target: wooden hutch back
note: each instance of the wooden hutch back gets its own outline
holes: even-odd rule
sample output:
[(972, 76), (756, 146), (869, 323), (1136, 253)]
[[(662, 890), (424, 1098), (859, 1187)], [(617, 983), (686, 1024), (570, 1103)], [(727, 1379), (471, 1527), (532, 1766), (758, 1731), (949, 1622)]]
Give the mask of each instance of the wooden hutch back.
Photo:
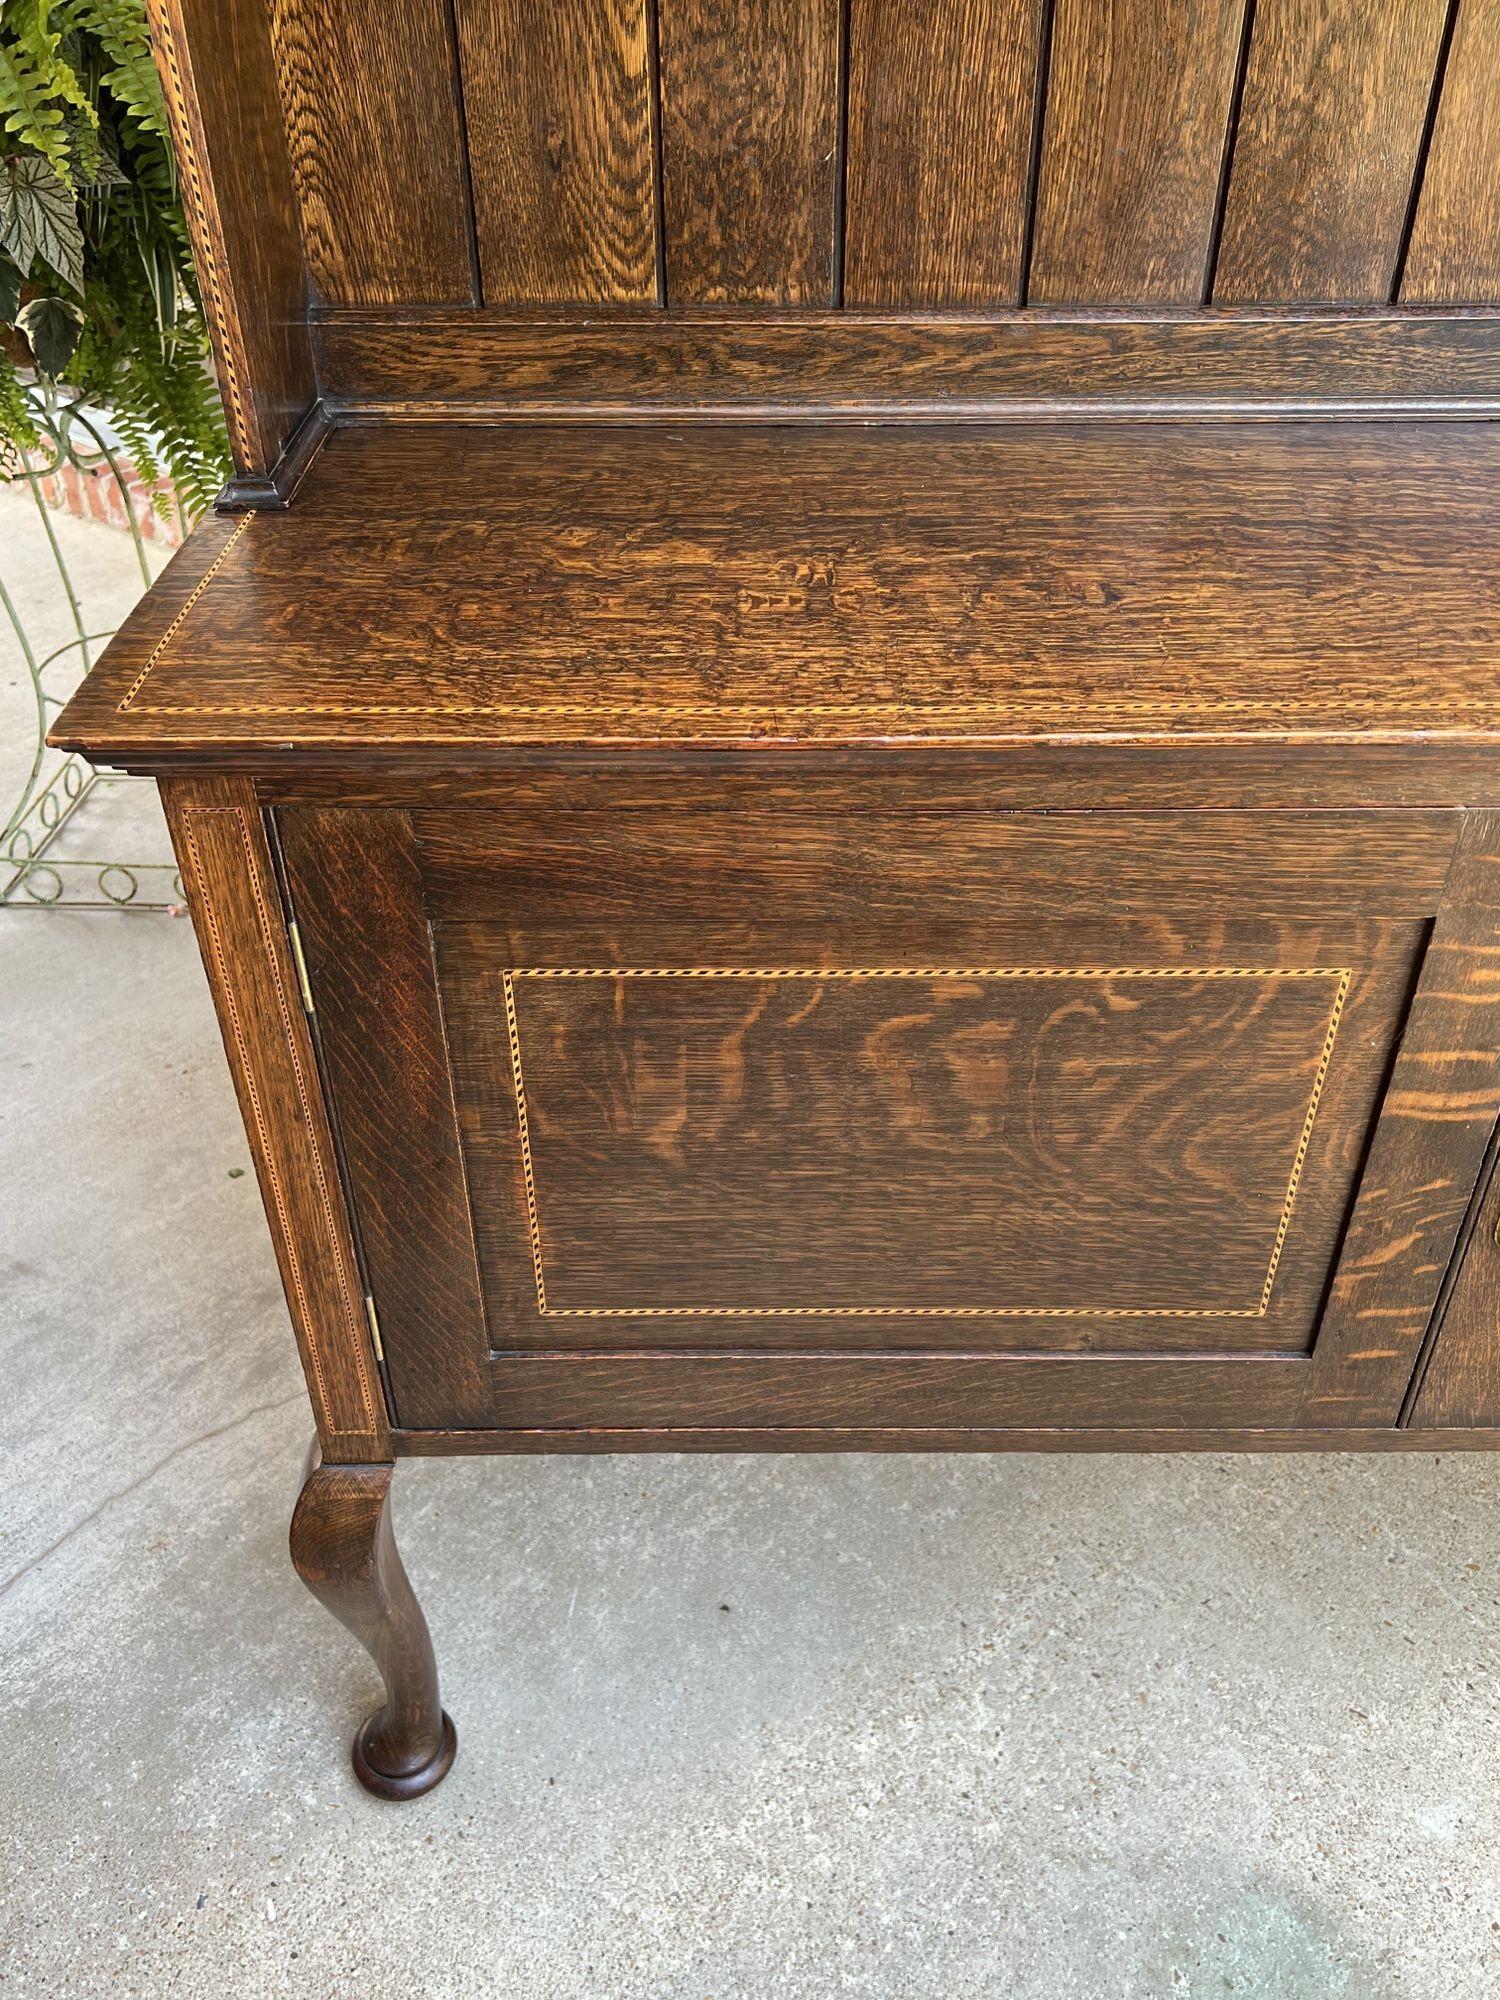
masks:
[(312, 403), (374, 412), (797, 411), (984, 413), (1485, 408), (1500, 399), (1493, 310), (1500, 299), (1500, 0), (382, 0), (152, 0), (241, 472), (267, 474)]

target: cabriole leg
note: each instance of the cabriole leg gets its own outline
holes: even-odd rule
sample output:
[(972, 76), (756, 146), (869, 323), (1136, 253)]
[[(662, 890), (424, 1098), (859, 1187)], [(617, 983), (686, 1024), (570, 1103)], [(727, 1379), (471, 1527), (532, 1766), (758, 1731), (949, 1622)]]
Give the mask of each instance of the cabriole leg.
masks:
[(380, 1797), (399, 1800), (417, 1797), (438, 1785), (452, 1764), (457, 1743), (452, 1722), (440, 1706), (436, 1666), (428, 1629), (397, 1550), (390, 1519), (391, 1464), (321, 1464), (316, 1453), (293, 1514), (290, 1538), (292, 1562), (307, 1587), (363, 1644), (381, 1672), (387, 1700), (358, 1730), (352, 1750), (354, 1771), (364, 1787)]

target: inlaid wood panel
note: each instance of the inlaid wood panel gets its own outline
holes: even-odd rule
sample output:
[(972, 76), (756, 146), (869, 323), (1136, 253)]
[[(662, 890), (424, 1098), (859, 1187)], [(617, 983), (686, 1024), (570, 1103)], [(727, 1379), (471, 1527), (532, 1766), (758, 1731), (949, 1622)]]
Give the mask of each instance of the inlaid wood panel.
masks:
[(285, 128), (312, 282), (319, 297), (332, 304), (418, 304), (469, 301), (473, 295), (468, 206), (454, 46), (446, 0), (401, 0), (400, 6), (367, 6), (360, 0), (268, 0)]
[(1219, 303), (1258, 301), (1380, 303), (1391, 297), (1446, 16), (1447, 0), (1258, 0), (1213, 293)]
[(1246, 0), (1058, 0), (1052, 36), (1029, 297), (1033, 303), (1071, 303), (1196, 305), (1202, 300), (1227, 144), (1229, 113), (1242, 39)]
[[(516, 967), (482, 979), (489, 1018), (474, 1065), (476, 1137), (504, 1137), (506, 1158), (476, 1143), (481, 1213), (521, 1180), (532, 1259), (528, 1297), (513, 1301), (506, 1322), (831, 1320), (1191, 1320), (1197, 1343), (1261, 1345), (1353, 976), (1352, 967), (1184, 965), (1097, 967), (1010, 964), (997, 967)], [(550, 1338), (587, 1338), (590, 1326), (558, 1324)], [(478, 1025), (469, 1004), (455, 1010), (466, 1033)]]
[[(398, 1270), (379, 1301), (398, 1408), (407, 1427), (1148, 1424), (1394, 1422), (1443, 1268), (1437, 1232), (1473, 1183), (1472, 1119), (1493, 1079), (1455, 1099), (1463, 1037), (1445, 1036), (1443, 979), (1463, 979), (1467, 905), (1426, 945), (1461, 821), (1455, 814), (785, 814), (752, 809), (693, 812), (340, 811), (285, 815), (296, 899), (333, 899), (313, 929), (349, 943), (372, 902), (390, 955), (384, 998), (368, 1007), (321, 950), (312, 971), (360, 1219), (446, 1219), (433, 1272), (444, 1299), (453, 1219), (472, 1229), (484, 1304), (462, 1284), (447, 1307)], [(1421, 1157), (1360, 1182), (1379, 1106), (1424, 1121)], [(1380, 1244), (1406, 1215), (1434, 1254), (1397, 1270)], [(1334, 1268), (1342, 1382), (1326, 1379), (1324, 1309)], [(1376, 1355), (1371, 1339), (1383, 1300), (1404, 1322)], [(433, 1081), (451, 1069), (457, 1126)]]
[(1020, 297), (1042, 11), (1041, 0), (851, 0), (844, 300), (851, 305), (929, 307), (1017, 304)]
[[(418, 813), (413, 822), (437, 956), (492, 1337), (506, 1349), (730, 1346), (1164, 1352), (1302, 1351), (1309, 1340), (1364, 1132), (1420, 950), (1422, 927), (1393, 914), (1429, 905), (1452, 839), (1451, 818), (1405, 827), (1325, 820), (1281, 828), (1232, 815), (1101, 821), (1085, 815), (777, 819), (753, 810), (677, 819), (636, 813), (613, 825), (567, 812), (520, 824), (481, 814)], [(1411, 858), (1415, 880), (1393, 880), (1391, 839)]]
[(657, 272), (651, 18), (644, 0), (457, 0), (456, 9), (468, 124), (471, 178), (484, 296), (490, 302), (611, 304), (656, 300)]
[(840, 0), (669, 0), (659, 10), (666, 294), (668, 302), (828, 305), (832, 299), (840, 110)]
[(1462, 0), (1457, 16), (1401, 288), (1404, 303), (1500, 303), (1500, 0)]

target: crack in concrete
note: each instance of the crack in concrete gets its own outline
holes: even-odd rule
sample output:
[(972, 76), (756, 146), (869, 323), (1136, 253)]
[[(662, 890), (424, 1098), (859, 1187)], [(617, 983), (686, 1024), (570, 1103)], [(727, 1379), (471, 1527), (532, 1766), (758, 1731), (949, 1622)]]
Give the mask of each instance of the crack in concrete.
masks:
[(0, 1585), (0, 1599), (4, 1598), (13, 1587), (42, 1567), (62, 1548), (87, 1528), (112, 1506), (143, 1488), (171, 1463), (199, 1445), (224, 1437), (259, 1416), (283, 1409), (303, 1399), (305, 1392), (300, 1390), (291, 1395), (254, 1406), (233, 1419), (179, 1443), (150, 1467), (124, 1486), (106, 1495), (86, 1514), (66, 1530), (51, 1544), (25, 1563)]

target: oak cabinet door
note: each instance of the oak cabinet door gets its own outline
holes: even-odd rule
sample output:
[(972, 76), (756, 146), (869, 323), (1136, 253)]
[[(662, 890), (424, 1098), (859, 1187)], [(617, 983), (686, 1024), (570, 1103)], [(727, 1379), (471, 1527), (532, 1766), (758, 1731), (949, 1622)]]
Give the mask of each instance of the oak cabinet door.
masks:
[(1395, 1423), (1495, 1115), (1494, 1008), (1483, 974), (1495, 932), (1489, 819), (1440, 811), (1330, 814), (555, 811), (522, 820), (496, 810), (295, 808), (281, 813), (281, 838), (314, 993), (319, 1040), (400, 1424), (417, 1429), (930, 1430), (1370, 1426)]

